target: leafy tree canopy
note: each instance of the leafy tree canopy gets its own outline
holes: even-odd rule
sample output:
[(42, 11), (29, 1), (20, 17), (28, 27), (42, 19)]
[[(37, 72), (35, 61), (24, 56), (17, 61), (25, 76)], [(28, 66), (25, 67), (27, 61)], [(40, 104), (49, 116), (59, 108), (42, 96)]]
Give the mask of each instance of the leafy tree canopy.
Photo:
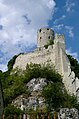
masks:
[(79, 79), (79, 65), (78, 61), (71, 56), (72, 55), (67, 55), (69, 59), (71, 66), (71, 70), (74, 71), (74, 72), (77, 78), (78, 77)]
[(43, 92), (42, 90), (42, 95), (45, 99), (46, 104), (48, 104), (47, 107), (49, 111), (53, 109), (56, 111), (57, 111), (61, 108), (63, 107), (64, 108), (75, 108), (79, 109), (79, 103), (77, 102), (77, 98), (73, 95), (68, 94), (64, 88), (62, 83), (58, 82), (56, 83), (51, 83), (44, 87)]
[(8, 69), (8, 73), (9, 72), (13, 69), (13, 66), (17, 57), (22, 54), (23, 54), (25, 53), (21, 53), (17, 55), (16, 55), (9, 61), (7, 65)]
[(17, 118), (18, 119), (20, 118), (20, 114), (22, 114), (24, 112), (18, 108), (14, 107), (14, 106), (9, 104), (5, 109), (4, 111), (5, 117), (7, 119), (8, 119), (9, 113), (11, 117), (11, 119), (14, 119), (14, 115), (16, 114)]

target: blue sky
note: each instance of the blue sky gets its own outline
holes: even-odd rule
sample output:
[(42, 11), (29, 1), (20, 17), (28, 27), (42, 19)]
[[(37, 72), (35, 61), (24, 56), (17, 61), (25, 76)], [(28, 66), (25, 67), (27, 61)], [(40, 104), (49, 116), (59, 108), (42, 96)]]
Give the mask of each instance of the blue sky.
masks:
[[(79, 6), (79, 1), (77, 0), (61, 0), (61, 2), (57, 0), (55, 0), (56, 3), (56, 7), (57, 9), (52, 19), (52, 20), (53, 22), (49, 22), (50, 27), (52, 23), (52, 27), (53, 26), (57, 25), (58, 27), (59, 25), (58, 30), (56, 27), (55, 31), (57, 31), (59, 33), (64, 33), (66, 42), (66, 48), (69, 53), (78, 59), (79, 59), (79, 49), (78, 44), (79, 46), (78, 42), (79, 44), (79, 30), (78, 32), (79, 26), (79, 9), (78, 4)], [(54, 22), (55, 22), (55, 23), (54, 25)]]
[(79, 12), (79, 0), (16, 0), (0, 0), (0, 70), (5, 71), (7, 68), (7, 62), (15, 55), (21, 52), (27, 52), (31, 50), (35, 47), (36, 47), (36, 39), (37, 29), (41, 28), (42, 27), (49, 27), (53, 29), (54, 29), (55, 33), (63, 34), (65, 35), (66, 47), (66, 51), (74, 57), (79, 60), (79, 49), (78, 45), (79, 37)]

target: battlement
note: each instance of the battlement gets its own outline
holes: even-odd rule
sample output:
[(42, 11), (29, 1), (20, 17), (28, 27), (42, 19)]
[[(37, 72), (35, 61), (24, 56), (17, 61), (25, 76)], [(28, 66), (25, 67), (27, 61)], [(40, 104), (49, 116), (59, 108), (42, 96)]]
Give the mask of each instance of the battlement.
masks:
[(61, 35), (57, 33), (55, 35), (55, 43), (60, 42), (60, 43), (64, 43), (65, 45), (65, 41), (64, 34)]
[(60, 35), (61, 34), (56, 33), (55, 38), (58, 39), (64, 40), (64, 34)]

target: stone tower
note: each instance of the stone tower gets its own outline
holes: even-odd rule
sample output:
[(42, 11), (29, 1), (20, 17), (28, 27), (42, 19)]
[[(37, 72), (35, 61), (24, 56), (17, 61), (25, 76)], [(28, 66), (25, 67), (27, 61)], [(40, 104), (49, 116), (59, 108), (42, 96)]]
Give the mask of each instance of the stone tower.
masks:
[(3, 101), (2, 92), (1, 81), (0, 82), (0, 119), (2, 118), (3, 110)]
[(54, 40), (54, 31), (52, 29), (46, 28), (42, 28), (38, 30), (37, 35), (37, 47), (40, 48), (45, 46), (43, 45), (47, 45), (49, 41), (50, 40)]

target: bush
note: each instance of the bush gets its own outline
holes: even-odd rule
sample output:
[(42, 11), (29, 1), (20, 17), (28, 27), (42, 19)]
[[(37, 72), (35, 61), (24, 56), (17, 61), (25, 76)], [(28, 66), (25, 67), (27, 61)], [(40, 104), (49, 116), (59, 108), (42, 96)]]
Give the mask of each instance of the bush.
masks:
[(79, 65), (78, 61), (71, 56), (72, 55), (67, 55), (69, 59), (71, 66), (71, 70), (74, 71), (74, 72), (77, 78), (78, 77), (79, 79)]
[(24, 72), (25, 78), (26, 76), (25, 81), (26, 83), (30, 81), (31, 79), (36, 78), (40, 78), (38, 77), (43, 78), (45, 78), (50, 81), (57, 82), (62, 82), (62, 78), (61, 75), (56, 72), (53, 66), (52, 67), (48, 64), (46, 65), (42, 65), (42, 66), (39, 64), (34, 64), (30, 63), (32, 64), (26, 66), (26, 70)]
[(14, 107), (14, 106), (9, 104), (4, 110), (5, 119), (8, 119), (9, 113), (11, 117), (10, 119), (14, 119), (14, 115), (16, 114), (17, 118), (18, 119), (20, 118), (20, 114), (23, 114), (23, 111), (18, 108)]
[(15, 61), (18, 56), (19, 55), (15, 55), (8, 63), (7, 68), (8, 66), (8, 71), (11, 71), (15, 62)]

